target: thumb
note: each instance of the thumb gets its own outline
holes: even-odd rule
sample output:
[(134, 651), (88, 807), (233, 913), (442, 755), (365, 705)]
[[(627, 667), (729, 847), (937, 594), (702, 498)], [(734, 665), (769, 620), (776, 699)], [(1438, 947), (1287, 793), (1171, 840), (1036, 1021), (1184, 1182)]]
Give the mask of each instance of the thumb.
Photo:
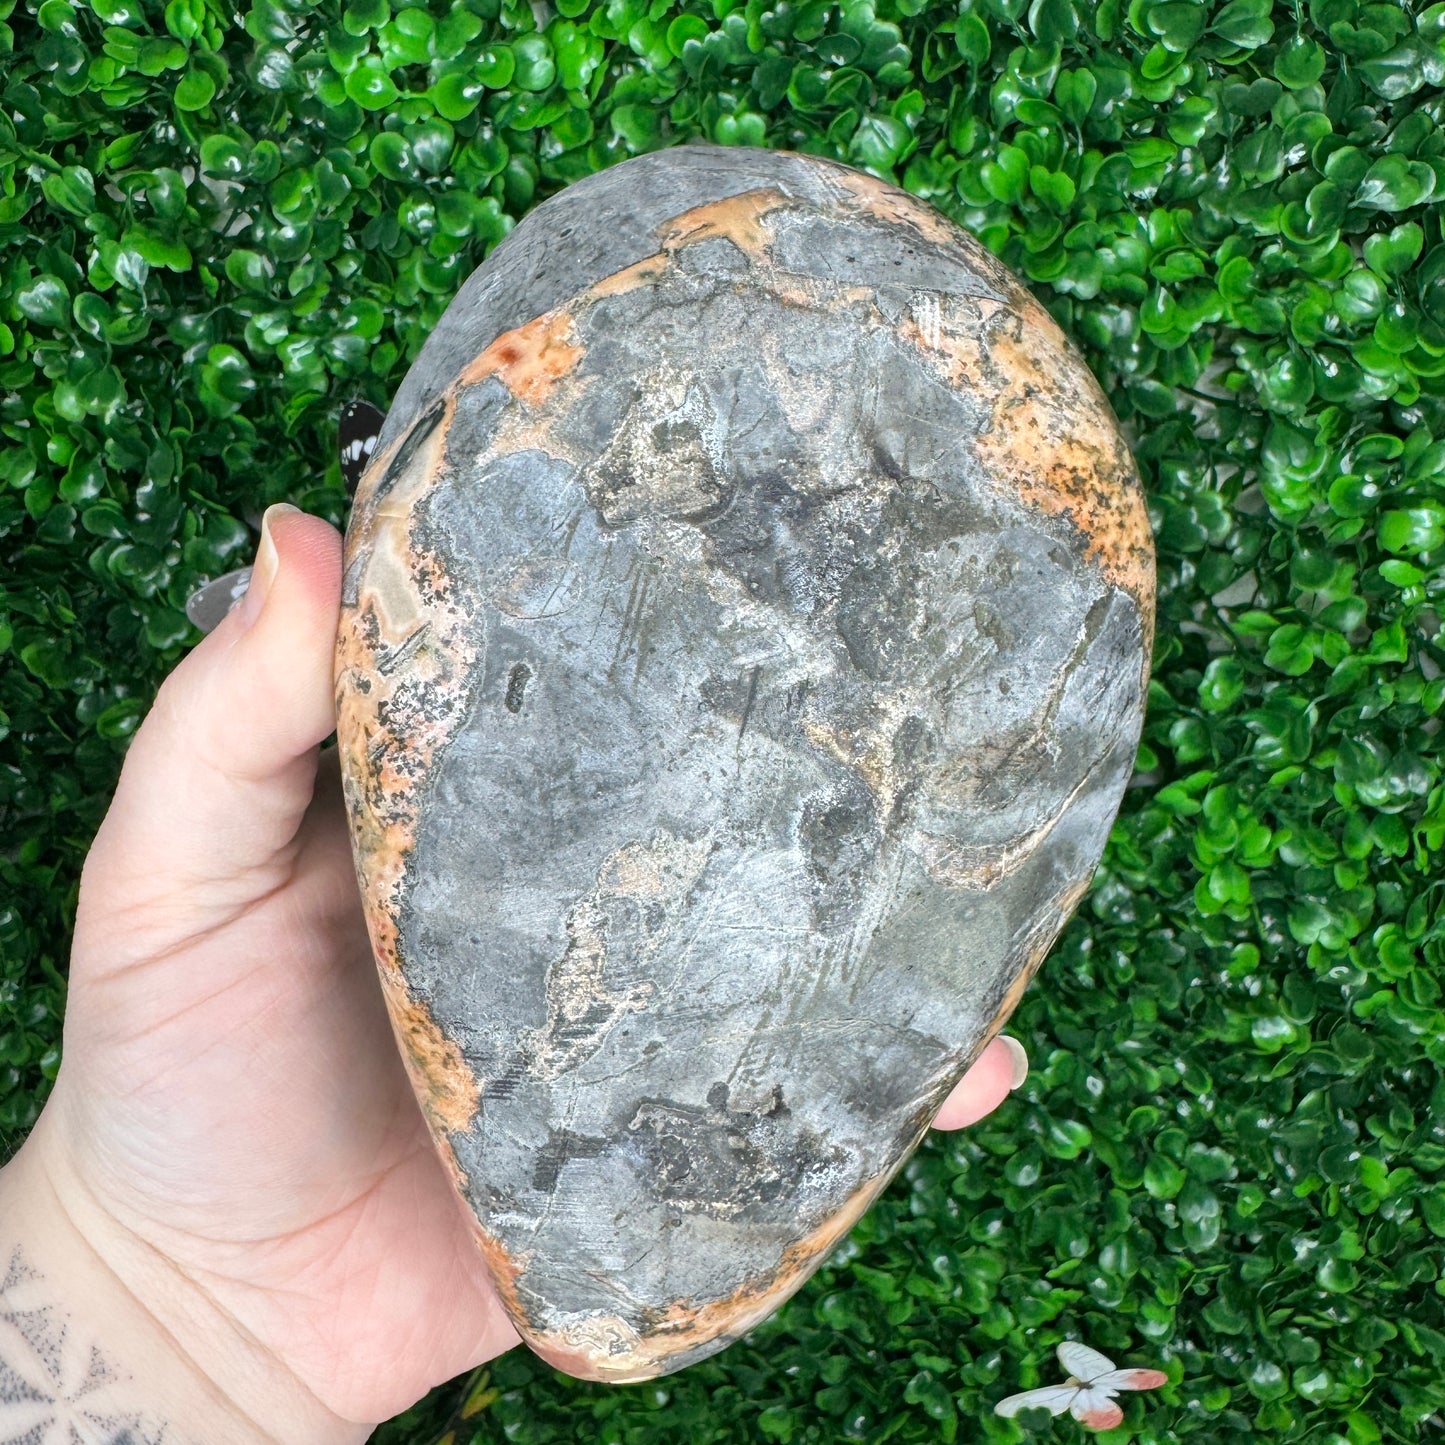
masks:
[(999, 1035), (994, 1038), (944, 1102), (933, 1122), (934, 1129), (951, 1130), (975, 1123), (995, 1110), (1012, 1091), (1021, 1086), (1028, 1074), (1028, 1056), (1022, 1044), (1011, 1036)]
[(130, 746), (114, 798), (86, 861), (77, 926), (77, 956), (85, 930), (105, 930), (110, 956), (132, 939), (148, 954), (225, 921), (284, 880), (292, 860), (294, 839), (312, 794), (318, 744), (333, 730), (332, 665), (340, 595), (341, 542), (331, 525), (282, 503), (267, 510), (248, 594), (167, 678)]

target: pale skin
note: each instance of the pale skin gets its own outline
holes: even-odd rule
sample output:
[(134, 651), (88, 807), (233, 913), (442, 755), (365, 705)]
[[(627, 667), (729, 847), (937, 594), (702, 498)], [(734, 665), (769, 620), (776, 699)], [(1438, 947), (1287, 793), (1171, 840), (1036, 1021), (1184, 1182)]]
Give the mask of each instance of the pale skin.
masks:
[[(340, 536), (325, 522), (288, 509), (271, 510), (249, 596), (174, 670), (132, 743), (112, 805), (85, 864), (72, 957), (62, 1069), (38, 1125), (0, 1178), (0, 1434), (52, 1419), (53, 1438), (119, 1442), (359, 1442), (430, 1389), (518, 1342), (492, 1290), (461, 1205), (435, 1153), (391, 1034), (359, 905), (334, 756), (318, 749), (334, 725), (330, 664), (340, 595)], [(943, 1106), (934, 1127), (959, 1128), (993, 1111), (1027, 1070), (1020, 1045), (995, 1038)], [(90, 1365), (92, 1346), (110, 1378), (80, 1389), (68, 1353)]]

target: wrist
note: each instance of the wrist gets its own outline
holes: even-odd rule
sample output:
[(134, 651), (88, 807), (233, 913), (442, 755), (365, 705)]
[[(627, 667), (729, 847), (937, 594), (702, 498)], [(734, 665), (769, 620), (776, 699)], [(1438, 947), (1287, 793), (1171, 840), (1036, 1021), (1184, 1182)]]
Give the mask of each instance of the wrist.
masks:
[[(75, 1439), (109, 1445), (116, 1440), (161, 1438), (200, 1445), (362, 1445), (371, 1427), (343, 1420), (325, 1407), (285, 1366), (221, 1309), (204, 1289), (105, 1212), (54, 1140), (44, 1116), (29, 1140), (0, 1174), (0, 1367), (18, 1374), (38, 1399), (11, 1404), (0, 1395), (0, 1438), (8, 1438), (6, 1410), (77, 1417)], [(30, 1336), (21, 1329), (7, 1302), (22, 1309)], [(104, 1373), (100, 1385), (91, 1383), (98, 1368)]]

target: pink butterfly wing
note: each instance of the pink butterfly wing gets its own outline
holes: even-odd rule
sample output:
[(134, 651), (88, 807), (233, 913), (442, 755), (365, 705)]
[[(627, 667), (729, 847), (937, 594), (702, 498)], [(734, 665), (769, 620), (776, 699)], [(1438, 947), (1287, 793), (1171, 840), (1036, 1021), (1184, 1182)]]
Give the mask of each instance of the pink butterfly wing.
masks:
[(995, 1414), (1008, 1418), (1027, 1408), (1044, 1408), (1056, 1416), (1069, 1409), (1080, 1392), (1076, 1385), (1059, 1385), (1030, 1390), (1006, 1398), (998, 1402), (994, 1407)]
[(1122, 1423), (1123, 1411), (1104, 1389), (1080, 1389), (1070, 1408), (1074, 1417), (1089, 1428), (1096, 1430), (1108, 1430)]
[(1167, 1383), (1169, 1379), (1165, 1373), (1157, 1370), (1138, 1368), (1127, 1368), (1114, 1370), (1090, 1382), (1092, 1385), (1110, 1390), (1144, 1390), (1158, 1388)]

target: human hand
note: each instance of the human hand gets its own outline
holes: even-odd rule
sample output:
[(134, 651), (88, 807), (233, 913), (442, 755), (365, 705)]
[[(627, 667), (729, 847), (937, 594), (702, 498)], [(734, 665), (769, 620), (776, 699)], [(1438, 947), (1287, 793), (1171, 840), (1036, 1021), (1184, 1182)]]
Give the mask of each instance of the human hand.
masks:
[[(516, 1342), (475, 1247), (467, 1215), (436, 1155), (391, 1034), (359, 905), (334, 754), (317, 754), (333, 723), (331, 675), (340, 586), (340, 540), (331, 526), (291, 510), (271, 510), (249, 595), (173, 672), (132, 744), (112, 806), (89, 854), (82, 881), (60, 1076), (39, 1124), (0, 1184), (7, 1211), (82, 1247), (113, 1285), (184, 1359), (174, 1407), (182, 1417), (209, 1394), (229, 1421), (225, 1432), (209, 1417), (202, 1439), (362, 1440), (373, 1423), (402, 1411), (433, 1385), (480, 1363)], [(1019, 1045), (995, 1039), (939, 1112), (937, 1127), (956, 1128), (988, 1114), (1019, 1080)]]

